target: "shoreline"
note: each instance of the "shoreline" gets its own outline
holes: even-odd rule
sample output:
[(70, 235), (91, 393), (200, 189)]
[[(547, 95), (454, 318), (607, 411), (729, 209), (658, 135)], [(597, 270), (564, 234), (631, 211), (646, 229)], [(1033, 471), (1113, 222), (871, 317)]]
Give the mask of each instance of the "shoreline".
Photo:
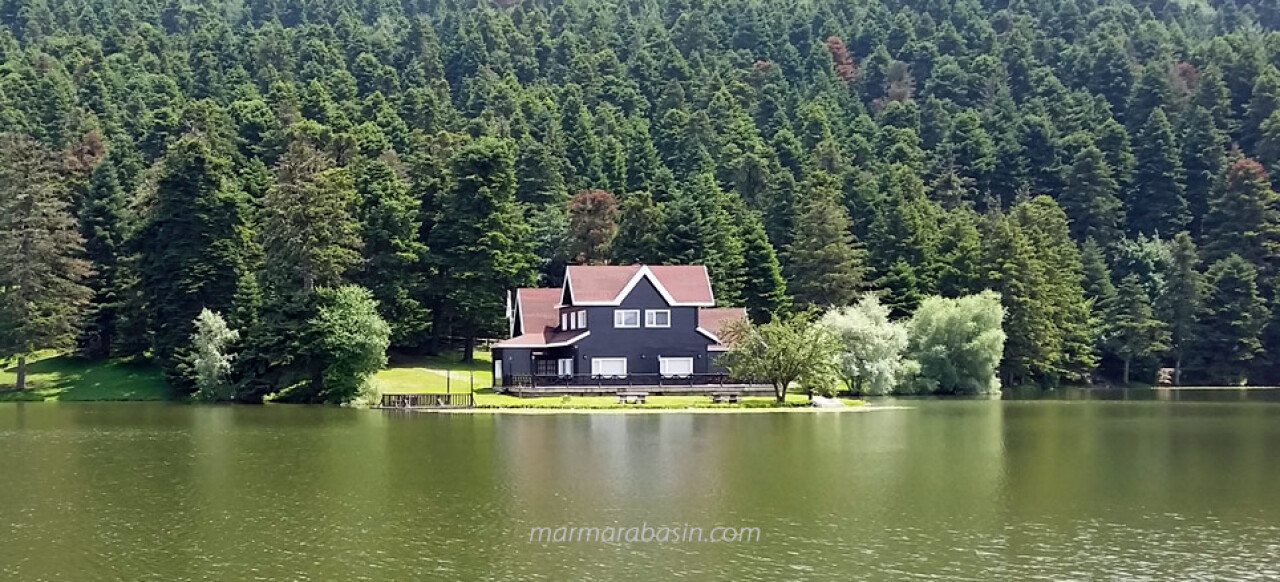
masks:
[(870, 412), (896, 410), (910, 410), (914, 408), (910, 406), (889, 405), (885, 406), (864, 405), (836, 408), (800, 407), (708, 408), (559, 408), (512, 407), (437, 409), (401, 409), (410, 412), (457, 414), (514, 414), (537, 415), (572, 414), (758, 414), (781, 413), (835, 413)]

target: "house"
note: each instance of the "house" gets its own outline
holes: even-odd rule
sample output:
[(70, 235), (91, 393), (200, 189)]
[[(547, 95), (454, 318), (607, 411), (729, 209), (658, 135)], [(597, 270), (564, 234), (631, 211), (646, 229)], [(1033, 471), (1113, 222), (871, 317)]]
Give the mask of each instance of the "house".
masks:
[(717, 308), (707, 269), (702, 266), (569, 266), (561, 288), (525, 288), (517, 290), (509, 302), (510, 338), (493, 345), (494, 384), (499, 390), (541, 393), (607, 393), (623, 387), (641, 387), (655, 393), (695, 393), (738, 383), (731, 381), (714, 359), (727, 348), (720, 335), (730, 322), (747, 316), (743, 308)]

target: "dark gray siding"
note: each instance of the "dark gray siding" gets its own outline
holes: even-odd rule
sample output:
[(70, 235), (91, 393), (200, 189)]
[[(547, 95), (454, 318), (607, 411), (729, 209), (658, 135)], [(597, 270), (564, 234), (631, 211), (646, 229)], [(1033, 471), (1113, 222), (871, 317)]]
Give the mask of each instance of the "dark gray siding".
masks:
[[(658, 357), (693, 357), (694, 373), (708, 373), (709, 358), (706, 348), (710, 340), (697, 331), (697, 307), (669, 307), (657, 289), (646, 279), (642, 279), (618, 307), (600, 307), (588, 306), (587, 325), (590, 335), (578, 342), (575, 368), (578, 373), (591, 373), (591, 359), (603, 357), (627, 357), (629, 374), (656, 374), (660, 371)], [(619, 329), (613, 327), (615, 309), (640, 309), (641, 328)], [(644, 328), (644, 309), (669, 309), (671, 313), (671, 328)]]

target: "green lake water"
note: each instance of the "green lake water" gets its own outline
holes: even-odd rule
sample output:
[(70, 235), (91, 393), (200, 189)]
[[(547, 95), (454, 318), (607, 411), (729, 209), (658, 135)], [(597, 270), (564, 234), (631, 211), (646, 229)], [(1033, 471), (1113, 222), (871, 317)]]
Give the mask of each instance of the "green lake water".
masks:
[[(100, 581), (105, 580), (779, 580), (1280, 579), (1280, 403), (1232, 391), (1208, 396), (1213, 402), (1179, 400), (897, 401), (910, 409), (860, 413), (565, 415), (445, 415), (311, 407), (212, 407), (174, 404), (0, 404), (0, 580)], [(533, 526), (642, 526), (759, 527), (759, 542), (530, 543)]]

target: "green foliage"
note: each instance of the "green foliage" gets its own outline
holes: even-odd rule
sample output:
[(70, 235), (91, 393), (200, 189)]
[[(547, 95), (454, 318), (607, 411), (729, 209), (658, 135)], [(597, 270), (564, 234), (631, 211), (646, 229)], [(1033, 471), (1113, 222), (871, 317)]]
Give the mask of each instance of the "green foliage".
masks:
[(731, 348), (717, 360), (733, 377), (760, 380), (773, 385), (777, 402), (784, 402), (787, 390), (793, 383), (800, 382), (809, 388), (811, 397), (815, 387), (824, 386), (840, 373), (836, 367), (836, 357), (840, 350), (840, 343), (827, 327), (814, 322), (811, 313), (802, 312), (788, 317), (779, 317), (767, 323), (755, 324), (747, 320), (736, 320), (723, 334)]
[(911, 390), (918, 393), (951, 394), (991, 394), (1000, 392), (1000, 381), (995, 374), (1005, 348), (1006, 335), (1002, 327), (1004, 313), (999, 295), (990, 291), (958, 298), (929, 297), (923, 301), (908, 323), (908, 357), (918, 363), (919, 371), (911, 380)]
[(805, 197), (785, 254), (788, 287), (800, 307), (815, 306), (819, 307), (849, 305), (862, 289), (865, 251), (860, 248), (850, 230), (849, 218), (844, 208), (838, 204), (836, 185), (830, 175), (819, 170), (814, 172), (805, 185)]
[(889, 308), (881, 304), (874, 294), (863, 294), (856, 304), (828, 311), (821, 319), (821, 324), (831, 330), (842, 346), (837, 358), (840, 375), (847, 388), (854, 394), (884, 395), (893, 392), (899, 383), (915, 374), (919, 366), (914, 361), (905, 359), (904, 354), (908, 346), (908, 332), (906, 324), (889, 320)]
[(1104, 340), (1112, 351), (1124, 362), (1123, 383), (1129, 384), (1131, 363), (1134, 359), (1149, 357), (1168, 348), (1169, 332), (1166, 325), (1156, 317), (1150, 299), (1137, 276), (1130, 274), (1122, 279), (1114, 297), (1105, 305), (1103, 311), (1106, 321)]
[(318, 291), (318, 306), (315, 314), (307, 323), (313, 357), (321, 364), (323, 372), (323, 382), (321, 387), (296, 388), (287, 395), (288, 400), (324, 403), (347, 403), (375, 389), (371, 381), (374, 373), (386, 364), (386, 351), (390, 343), (391, 328), (378, 314), (376, 302), (369, 291), (358, 286), (349, 285), (337, 288), (323, 288)]
[(76, 339), (82, 311), (92, 292), (81, 283), (91, 267), (80, 257), (83, 252), (83, 241), (57, 176), (52, 152), (28, 138), (11, 134), (0, 135), (0, 359), (18, 358), (17, 390), (25, 388), (25, 359), (39, 350), (71, 347)]
[(1201, 361), (1198, 367), (1207, 382), (1234, 385), (1243, 383), (1247, 374), (1247, 364), (1262, 348), (1260, 337), (1268, 315), (1264, 301), (1258, 292), (1256, 268), (1238, 255), (1232, 255), (1214, 263), (1208, 270), (1209, 290), (1200, 320), (1196, 351)]
[(184, 371), (197, 389), (193, 396), (198, 400), (207, 401), (228, 401), (234, 397), (233, 387), (229, 377), (235, 355), (227, 352), (228, 347), (239, 339), (239, 332), (229, 328), (220, 314), (204, 309), (194, 322), (195, 331), (191, 337), (191, 347), (185, 359)]

